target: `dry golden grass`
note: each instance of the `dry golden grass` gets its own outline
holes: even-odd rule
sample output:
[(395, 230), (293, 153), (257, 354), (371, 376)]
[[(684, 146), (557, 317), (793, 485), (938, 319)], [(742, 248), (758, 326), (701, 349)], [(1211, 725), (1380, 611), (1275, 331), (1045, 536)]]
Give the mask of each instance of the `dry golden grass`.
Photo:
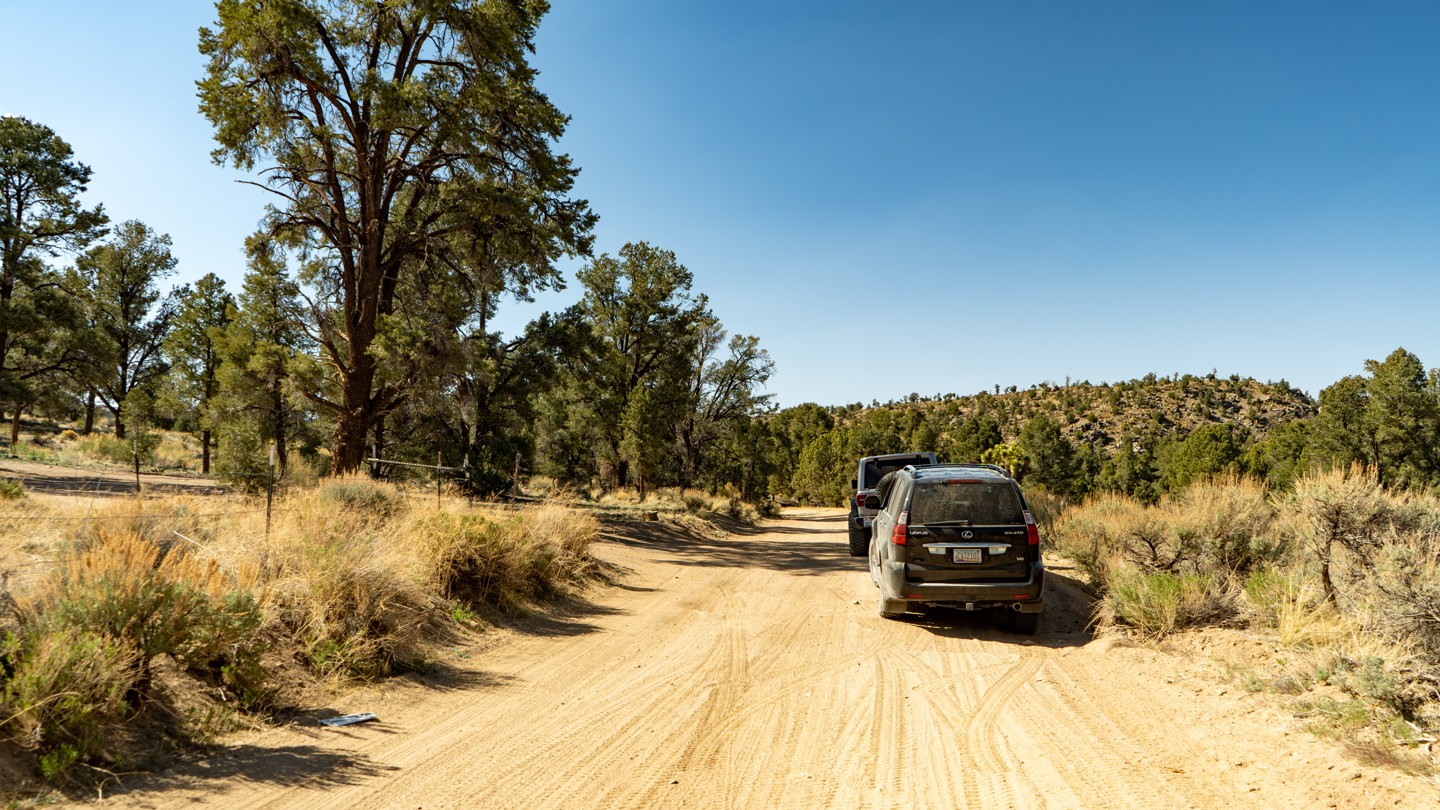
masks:
[(329, 480), (278, 499), (267, 535), (263, 500), (244, 496), (176, 496), (77, 503), (41, 498), (9, 503), (0, 518), (0, 565), (29, 575), (11, 577), (0, 597), (1, 628), (11, 634), (0, 655), (0, 733), (31, 746), (47, 775), (56, 777), (77, 761), (92, 761), (136, 706), (125, 701), (148, 688), (150, 662), (162, 655), (246, 709), (263, 708), (273, 697), (260, 652), (289, 650), (320, 676), (373, 678), (430, 665), (438, 643), (449, 641), (484, 607), (516, 612), (574, 588), (595, 571), (588, 547), (599, 531), (593, 516), (558, 506), (473, 508), (453, 496), (438, 508), (430, 494), (356, 478)]

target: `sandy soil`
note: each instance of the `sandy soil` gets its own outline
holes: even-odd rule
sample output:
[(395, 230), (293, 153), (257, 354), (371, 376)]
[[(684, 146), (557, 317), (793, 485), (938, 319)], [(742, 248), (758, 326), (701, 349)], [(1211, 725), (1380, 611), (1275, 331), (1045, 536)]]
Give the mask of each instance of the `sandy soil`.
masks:
[(861, 562), (845, 555), (843, 513), (796, 509), (765, 528), (734, 537), (679, 537), (637, 528), (599, 543), (598, 554), (621, 569), (617, 586), (593, 590), (589, 602), (533, 619), (482, 648), (459, 651), (449, 671), (423, 684), (398, 680), (350, 695), (335, 712), (375, 711), (380, 721), (333, 730), (298, 723), (233, 739), (215, 756), (130, 786), (101, 804), (120, 807), (448, 808), (826, 808), (1326, 808), (1440, 806), (1435, 784), (1349, 761), (1335, 746), (1308, 735), (1268, 700), (1212, 677), (1197, 659), (1098, 639), (1084, 632), (1085, 600), (1064, 570), (1053, 571), (1050, 612), (1038, 638), (1021, 640), (965, 613), (888, 622), (876, 616), (876, 592)]

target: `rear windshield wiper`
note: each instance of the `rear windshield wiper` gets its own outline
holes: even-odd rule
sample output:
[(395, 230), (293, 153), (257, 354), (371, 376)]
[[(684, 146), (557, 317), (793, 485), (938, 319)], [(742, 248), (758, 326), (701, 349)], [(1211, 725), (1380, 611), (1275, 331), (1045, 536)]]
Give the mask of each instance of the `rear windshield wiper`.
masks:
[(951, 525), (960, 526), (970, 526), (972, 521), (965, 519), (956, 519), (954, 520), (927, 521), (924, 525), (931, 526), (947, 526)]

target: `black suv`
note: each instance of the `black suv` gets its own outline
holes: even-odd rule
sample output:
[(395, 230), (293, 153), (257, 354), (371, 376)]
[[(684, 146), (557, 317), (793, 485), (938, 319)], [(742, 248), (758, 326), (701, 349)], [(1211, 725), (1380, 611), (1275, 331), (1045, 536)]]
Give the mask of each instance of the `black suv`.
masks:
[(884, 477), (865, 505), (880, 510), (874, 519), (869, 558), (870, 575), (880, 590), (879, 615), (890, 619), (925, 605), (944, 605), (968, 610), (992, 609), (1002, 625), (1023, 635), (1036, 633), (1043, 608), (1043, 575), (1038, 528), (1018, 485), (1002, 467), (979, 464), (949, 464), (906, 468)]

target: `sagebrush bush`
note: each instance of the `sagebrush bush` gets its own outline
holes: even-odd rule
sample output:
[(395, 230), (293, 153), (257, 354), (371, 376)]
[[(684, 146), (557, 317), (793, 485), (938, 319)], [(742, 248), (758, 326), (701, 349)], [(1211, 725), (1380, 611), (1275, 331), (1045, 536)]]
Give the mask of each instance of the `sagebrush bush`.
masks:
[(1297, 479), (1291, 493), (1282, 500), (1280, 506), (1283, 525), (1317, 565), (1321, 583), (1327, 600), (1334, 601), (1350, 579), (1362, 577), (1379, 547), (1381, 535), (1389, 528), (1405, 523), (1412, 512), (1406, 505), (1404, 496), (1386, 491), (1381, 485), (1375, 470), (1357, 466), (1349, 468), (1314, 472)]
[(0, 670), (9, 670), (0, 687), (0, 732), (23, 749), (35, 753), (45, 779), (57, 780), (78, 761), (102, 758), (132, 710), (126, 699), (138, 675), (138, 653), (129, 645), (86, 628), (63, 626), (51, 629), (30, 629), (19, 636), (11, 635), (0, 642)]
[(1030, 510), (1041, 530), (1048, 535), (1053, 528), (1055, 522), (1070, 503), (1066, 497), (1050, 492), (1043, 488), (1037, 488), (1026, 493), (1025, 498)]
[(391, 517), (399, 513), (405, 506), (405, 497), (396, 486), (357, 476), (325, 480), (313, 492), (312, 497), (335, 509), (354, 510), (366, 515), (382, 517)]
[(1102, 617), (1108, 623), (1126, 626), (1146, 637), (1160, 638), (1178, 629), (1202, 625), (1231, 612), (1228, 595), (1212, 591), (1212, 577), (1202, 574), (1149, 573), (1127, 566), (1117, 570), (1101, 600)]
[(1247, 479), (1230, 477), (1195, 483), (1182, 492), (1150, 506), (1123, 495), (1107, 493), (1068, 508), (1054, 523), (1053, 536), (1060, 551), (1075, 560), (1101, 590), (1101, 620), (1131, 626), (1146, 635), (1163, 635), (1177, 628), (1231, 619), (1241, 604), (1237, 596), (1252, 573), (1287, 560), (1290, 550), (1286, 534), (1276, 526), (1276, 510), (1263, 483)]
[[(456, 623), (476, 620), (466, 602), (515, 609), (564, 592), (595, 570), (588, 547), (598, 534), (598, 523), (586, 513), (555, 507), (434, 510), (428, 498), (408, 501), (403, 491), (388, 484), (348, 479), (297, 492), (278, 503), (269, 535), (252, 500), (176, 497), (145, 501), (118, 499), (60, 530), (49, 541), (62, 550), (54, 570), (28, 577), (13, 597), (0, 588), (0, 600), (7, 608), (0, 631), (0, 734), (34, 754), (38, 769), (56, 779), (77, 763), (99, 764), (125, 747), (124, 723), (153, 697), (159, 681), (185, 672), (221, 691), (225, 711), (265, 709), (276, 696), (261, 652), (271, 648), (294, 653), (320, 675), (373, 678), (430, 665), (428, 659), (437, 644), (454, 638)], [(0, 532), (34, 532), (35, 517), (54, 507), (34, 498), (11, 508)], [(161, 655), (176, 665), (156, 666)]]
[[(164, 549), (130, 530), (101, 530), (94, 544), (66, 555), (48, 581), (26, 599), (27, 623), (40, 631), (82, 628), (125, 643), (136, 652), (140, 677), (144, 677), (153, 658), (166, 653), (190, 671), (206, 674), (223, 683), (225, 672), (243, 669), (260, 654), (256, 634), (263, 621), (258, 597), (252, 592), (254, 573), (240, 580), (223, 572), (215, 561), (195, 558), (183, 548)], [(241, 687), (252, 690), (257, 684), (245, 683)]]
[(1185, 548), (1186, 564), (1198, 572), (1219, 573), (1226, 577), (1247, 573), (1265, 564), (1281, 559), (1286, 551), (1283, 536), (1275, 530), (1276, 511), (1266, 486), (1257, 479), (1232, 476), (1198, 482), (1186, 488), (1177, 499), (1173, 512), (1178, 545)]
[(18, 500), (26, 497), (26, 491), (23, 482), (17, 479), (0, 479), (0, 500)]

